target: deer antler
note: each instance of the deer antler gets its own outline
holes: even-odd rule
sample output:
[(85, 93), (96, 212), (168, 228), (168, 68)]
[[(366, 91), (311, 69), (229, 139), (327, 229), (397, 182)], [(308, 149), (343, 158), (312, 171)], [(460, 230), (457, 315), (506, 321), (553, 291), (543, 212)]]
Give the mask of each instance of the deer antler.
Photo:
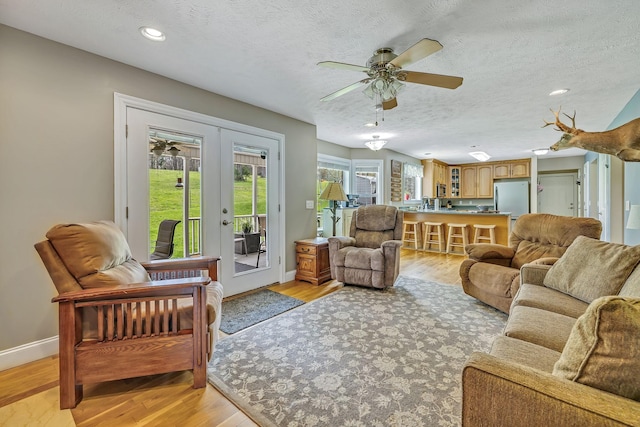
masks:
[(579, 133), (579, 130), (575, 126), (575, 122), (576, 112), (574, 111), (573, 117), (563, 112), (564, 115), (572, 120), (572, 126), (571, 128), (564, 124), (560, 121), (559, 116), (561, 108), (559, 108), (558, 112), (555, 112), (551, 109), (550, 109), (555, 116), (555, 122), (548, 122), (544, 120), (545, 124), (543, 127), (550, 126), (548, 125), (553, 125), (557, 126), (555, 129), (566, 133), (573, 134)]

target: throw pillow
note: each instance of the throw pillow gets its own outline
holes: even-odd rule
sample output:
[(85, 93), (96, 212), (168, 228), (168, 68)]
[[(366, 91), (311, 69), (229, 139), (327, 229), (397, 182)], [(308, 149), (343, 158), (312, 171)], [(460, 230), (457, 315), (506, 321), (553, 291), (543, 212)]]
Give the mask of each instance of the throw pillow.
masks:
[(591, 303), (583, 315), (579, 317), (571, 332), (560, 358), (554, 365), (553, 375), (557, 376), (635, 400), (640, 402), (640, 383), (637, 378), (640, 371), (640, 298), (624, 298), (616, 296), (601, 297)]
[(585, 302), (590, 303), (598, 297), (609, 295), (617, 295), (629, 275), (640, 260), (640, 246), (630, 246), (606, 242), (582, 236), (578, 236), (567, 250), (551, 268), (544, 279), (544, 285), (570, 295)]

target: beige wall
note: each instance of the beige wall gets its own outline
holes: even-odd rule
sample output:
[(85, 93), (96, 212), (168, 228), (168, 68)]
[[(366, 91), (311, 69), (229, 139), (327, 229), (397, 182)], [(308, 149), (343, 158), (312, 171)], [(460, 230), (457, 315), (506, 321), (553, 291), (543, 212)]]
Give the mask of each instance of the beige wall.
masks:
[(305, 209), (304, 201), (315, 199), (316, 161), (316, 130), (314, 126), (79, 50), (0, 25), (0, 144), (4, 152), (0, 168), (3, 232), (0, 248), (0, 351), (57, 335), (56, 307), (50, 301), (56, 292), (33, 247), (55, 223), (114, 218), (113, 93), (117, 92), (285, 134), (285, 157), (286, 271), (295, 270), (294, 240), (315, 236), (316, 229), (316, 211)]

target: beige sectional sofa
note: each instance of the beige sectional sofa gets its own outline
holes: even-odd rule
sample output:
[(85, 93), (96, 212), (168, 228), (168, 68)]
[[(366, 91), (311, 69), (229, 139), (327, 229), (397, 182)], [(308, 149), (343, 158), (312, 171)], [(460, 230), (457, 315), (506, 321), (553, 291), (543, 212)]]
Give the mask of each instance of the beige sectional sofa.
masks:
[(549, 258), (524, 265), (521, 269), (520, 288), (512, 303), (504, 333), (496, 338), (489, 353), (473, 353), (463, 371), (463, 397), (462, 426), (640, 426), (640, 265), (640, 248), (610, 243), (579, 236), (560, 259)]

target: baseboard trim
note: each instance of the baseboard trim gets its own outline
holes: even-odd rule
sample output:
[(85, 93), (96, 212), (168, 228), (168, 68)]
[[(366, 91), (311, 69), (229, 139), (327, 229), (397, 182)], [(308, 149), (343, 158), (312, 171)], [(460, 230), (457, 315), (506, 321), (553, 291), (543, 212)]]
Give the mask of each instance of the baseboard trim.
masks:
[(0, 371), (8, 369), (54, 355), (59, 353), (59, 343), (58, 336), (54, 336), (42, 340), (36, 341), (12, 348), (6, 350), (0, 351)]
[(295, 280), (296, 269), (285, 273), (284, 283), (285, 282), (287, 282)]

